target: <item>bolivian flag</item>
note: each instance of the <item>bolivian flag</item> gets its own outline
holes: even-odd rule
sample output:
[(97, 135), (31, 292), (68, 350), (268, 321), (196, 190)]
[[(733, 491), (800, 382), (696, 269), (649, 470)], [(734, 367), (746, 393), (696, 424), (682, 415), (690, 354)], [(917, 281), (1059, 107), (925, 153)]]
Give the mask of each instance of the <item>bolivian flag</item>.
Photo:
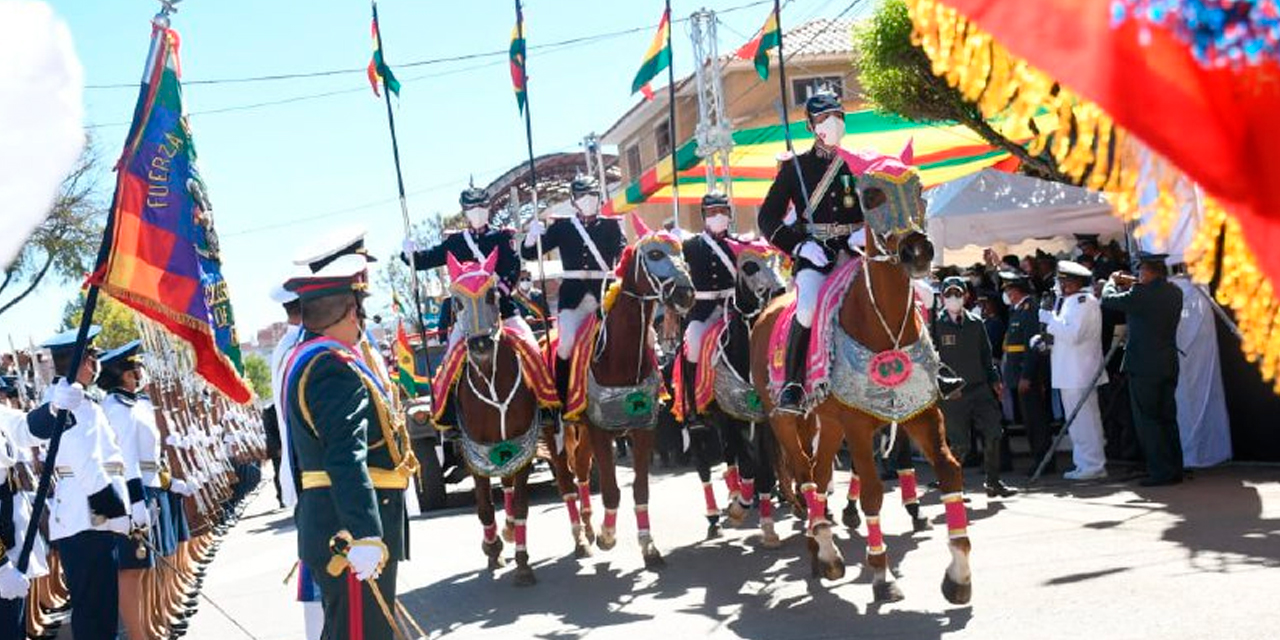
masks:
[(633, 81), (631, 93), (642, 92), (646, 99), (653, 100), (653, 94), (650, 83), (659, 73), (667, 68), (671, 62), (671, 50), (669, 45), (670, 9), (669, 4), (664, 12), (660, 23), (640, 68)]
[(736, 56), (740, 59), (749, 59), (753, 60), (755, 68), (761, 79), (767, 79), (769, 75), (769, 50), (779, 47), (781, 40), (777, 11), (770, 12), (766, 22), (755, 39), (749, 42), (736, 52)]
[(519, 110), (523, 115), (527, 97), (525, 59), (526, 61), (526, 43), (523, 33), (523, 18), (519, 2), (517, 2), (517, 14), (516, 25), (513, 27), (509, 49), (510, 69), (513, 89), (516, 96)]
[(400, 84), (389, 67), (384, 61), (381, 46), (380, 31), (375, 7), (371, 28), (373, 44), (373, 54), (367, 68), (367, 76), (375, 95), (380, 97), (379, 84), (384, 82), (387, 90), (399, 97)]
[(397, 378), (399, 383), (411, 397), (417, 397), (420, 385), (423, 389), (430, 388), (427, 379), (416, 374), (416, 366), (413, 351), (401, 320), (398, 324), (394, 353), (397, 363), (398, 374)]

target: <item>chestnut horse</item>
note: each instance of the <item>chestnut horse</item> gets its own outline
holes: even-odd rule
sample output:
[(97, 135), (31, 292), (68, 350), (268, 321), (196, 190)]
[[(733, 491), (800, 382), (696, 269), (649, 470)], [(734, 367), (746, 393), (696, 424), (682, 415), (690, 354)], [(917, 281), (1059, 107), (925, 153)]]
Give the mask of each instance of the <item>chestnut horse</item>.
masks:
[(637, 216), (630, 216), (637, 240), (625, 250), (617, 268), (618, 279), (606, 296), (601, 327), (590, 347), (590, 364), (581, 382), (585, 388), (571, 390), (571, 395), (585, 392), (585, 404), (580, 419), (584, 422), (598, 469), (605, 515), (595, 543), (603, 551), (616, 545), (616, 519), (621, 496), (616, 475), (613, 444), (616, 437), (628, 432), (633, 445), (634, 476), (633, 489), (639, 541), (646, 567), (653, 569), (663, 564), (662, 555), (653, 543), (648, 514), (649, 491), (648, 478), (662, 378), (654, 354), (653, 319), (657, 304), (663, 304), (683, 315), (693, 306), (694, 292), (677, 238), (668, 232), (651, 232)]
[[(873, 572), (873, 592), (876, 602), (896, 601), (903, 597), (890, 572), (879, 517), (884, 489), (873, 460), (874, 435), (889, 423), (891, 440), (905, 432), (920, 448), (936, 472), (946, 510), (952, 558), (942, 581), (943, 595), (954, 604), (968, 603), (971, 594), (970, 549), (962, 490), (962, 470), (947, 446), (936, 384), (939, 361), (917, 311), (911, 278), (927, 274), (934, 249), (922, 230), (924, 211), (919, 175), (910, 166), (910, 147), (898, 158), (840, 153), (857, 177), (856, 187), (866, 217), (867, 249), (860, 271), (853, 279), (838, 311), (830, 392), (805, 417), (771, 411), (771, 424), (797, 481), (801, 483), (808, 513), (808, 547), (814, 574), (837, 580), (844, 575), (844, 561), (835, 545), (825, 503), (835, 457), (843, 441), (848, 441), (856, 472), (861, 478), (859, 491), (867, 527), (867, 563)], [(752, 366), (757, 389), (771, 410), (767, 369), (772, 329), (792, 295), (777, 299), (759, 318), (752, 338)], [(816, 452), (810, 449), (816, 433)]]

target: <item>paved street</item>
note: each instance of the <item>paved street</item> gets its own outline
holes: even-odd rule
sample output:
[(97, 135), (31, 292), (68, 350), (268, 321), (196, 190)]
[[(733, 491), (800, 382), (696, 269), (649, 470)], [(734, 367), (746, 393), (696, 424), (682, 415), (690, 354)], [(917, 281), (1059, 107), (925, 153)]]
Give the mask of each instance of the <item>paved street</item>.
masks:
[[(479, 549), (480, 528), (466, 495), (452, 495), (458, 506), (413, 521), (413, 561), (401, 567), (400, 597), (434, 638), (807, 638), (1275, 638), (1280, 625), (1275, 586), (1280, 583), (1280, 467), (1233, 466), (1196, 473), (1195, 480), (1178, 487), (1147, 489), (1119, 482), (1069, 487), (1056, 479), (1037, 491), (999, 502), (974, 494), (971, 506), (974, 583), (973, 606), (955, 607), (943, 600), (938, 588), (948, 557), (938, 493), (926, 493), (923, 505), (936, 526), (928, 533), (911, 536), (896, 493), (886, 497), (884, 524), (888, 546), (907, 600), (882, 607), (871, 606), (870, 575), (862, 571), (863, 538), (840, 529), (840, 546), (851, 566), (845, 579), (832, 583), (809, 580), (802, 539), (788, 516), (779, 523), (785, 546), (773, 551), (758, 548), (753, 530), (729, 530), (718, 540), (706, 541), (698, 479), (691, 469), (659, 470), (651, 510), (656, 540), (666, 554), (668, 566), (657, 574), (644, 571), (636, 545), (629, 491), (625, 489), (618, 547), (583, 561), (572, 559), (566, 514), (549, 484), (541, 487), (530, 517), (530, 548), (540, 584), (523, 590), (510, 585), (510, 568), (490, 574)], [(302, 638), (302, 621), (290, 587), (282, 583), (293, 557), (294, 531), (284, 511), (274, 511), (269, 482), (220, 551), (206, 581), (206, 594), (263, 640)], [(192, 621), (192, 640), (226, 640), (246, 637), (206, 602)]]

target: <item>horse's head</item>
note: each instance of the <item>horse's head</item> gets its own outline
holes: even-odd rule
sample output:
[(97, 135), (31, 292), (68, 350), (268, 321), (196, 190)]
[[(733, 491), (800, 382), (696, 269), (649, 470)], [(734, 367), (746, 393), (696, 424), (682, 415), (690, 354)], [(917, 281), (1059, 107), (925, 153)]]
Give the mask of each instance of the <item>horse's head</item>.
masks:
[(856, 188), (864, 214), (868, 246), (874, 249), (867, 254), (874, 260), (900, 264), (911, 277), (921, 277), (927, 274), (934, 256), (934, 246), (925, 233), (925, 207), (919, 173), (910, 165), (913, 159), (912, 146), (910, 141), (898, 157), (869, 153), (841, 152), (850, 168), (857, 175)]
[(500, 333), (499, 293), (497, 289), (498, 278), (495, 273), (498, 254), (495, 250), (482, 262), (458, 262), (450, 253), (447, 258), (448, 268), (451, 281), (450, 288), (451, 302), (454, 306), (454, 324), (461, 328), (470, 356), (482, 360), (492, 358)]
[(665, 230), (651, 231), (638, 216), (631, 214), (632, 225), (638, 239), (620, 264), (624, 292), (641, 299), (659, 300), (663, 304), (673, 308), (682, 315), (688, 312), (694, 304), (694, 289), (682, 253), (681, 243), (677, 237)]
[[(750, 241), (729, 243), (735, 255), (735, 262), (737, 270), (737, 280), (736, 284), (739, 308), (744, 311), (757, 309), (785, 288), (785, 284), (779, 272), (778, 263), (781, 255), (774, 247), (764, 240), (758, 238)], [(744, 299), (744, 294), (751, 299)]]

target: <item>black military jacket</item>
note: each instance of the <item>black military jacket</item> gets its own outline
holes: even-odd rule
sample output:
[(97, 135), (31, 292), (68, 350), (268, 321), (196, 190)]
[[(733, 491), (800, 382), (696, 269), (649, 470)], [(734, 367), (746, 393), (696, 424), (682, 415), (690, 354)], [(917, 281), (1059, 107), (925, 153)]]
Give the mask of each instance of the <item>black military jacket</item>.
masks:
[[(626, 240), (618, 218), (597, 217), (583, 224), (588, 235), (607, 264), (600, 265), (574, 225), (574, 218), (560, 218), (550, 224), (542, 238), (542, 249), (544, 253), (558, 249), (564, 271), (613, 271), (617, 264), (626, 245)], [(585, 279), (565, 277), (559, 291), (558, 309), (576, 309), (586, 294), (591, 293), (601, 302), (607, 281), (603, 279)], [(537, 245), (522, 245), (520, 254), (526, 260), (537, 260)]]
[[(847, 165), (842, 165), (821, 201), (815, 205), (811, 220), (802, 220), (806, 202), (793, 162), (789, 160), (783, 163), (759, 210), (757, 222), (763, 236), (775, 246), (790, 255), (794, 255), (796, 248), (810, 236), (803, 225), (810, 222), (821, 224), (861, 224), (864, 218), (855, 187), (856, 178)], [(821, 157), (814, 148), (797, 156), (808, 194), (812, 197), (833, 159)], [(832, 256), (843, 250), (848, 234), (826, 241), (824, 245)], [(785, 224), (789, 204), (794, 206), (797, 217), (796, 224), (790, 225)], [(805, 261), (796, 261), (796, 269), (801, 268), (800, 263)]]
[[(732, 264), (734, 258), (734, 254), (729, 244), (728, 237), (714, 238), (708, 233), (704, 232), (684, 240), (683, 245), (683, 253), (696, 292), (703, 294), (735, 289), (735, 275), (716, 254), (709, 243), (715, 242)], [(705, 321), (716, 309), (723, 305), (725, 299), (710, 299), (701, 295), (688, 315), (689, 320)]]

